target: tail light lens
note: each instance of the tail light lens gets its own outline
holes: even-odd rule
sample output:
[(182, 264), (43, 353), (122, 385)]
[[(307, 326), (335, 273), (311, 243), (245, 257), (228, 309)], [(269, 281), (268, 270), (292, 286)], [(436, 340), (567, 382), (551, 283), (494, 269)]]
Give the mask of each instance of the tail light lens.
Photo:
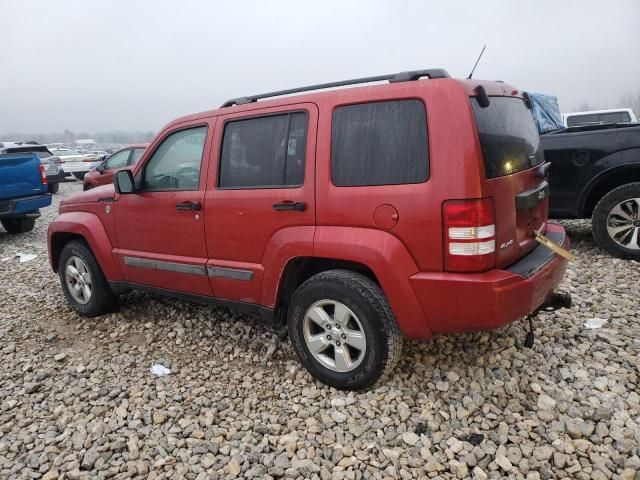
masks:
[(96, 161), (92, 158), (85, 158), (81, 161), (84, 162), (93, 162)]
[(45, 168), (43, 164), (40, 164), (39, 169), (40, 169), (41, 179), (42, 184), (44, 185), (48, 184), (48, 181), (46, 175)]
[(496, 262), (495, 245), (495, 220), (493, 198), (488, 198), (468, 200), (453, 200), (445, 201), (443, 206), (444, 260), (444, 270), (452, 272), (480, 272), (488, 270), (494, 267)]

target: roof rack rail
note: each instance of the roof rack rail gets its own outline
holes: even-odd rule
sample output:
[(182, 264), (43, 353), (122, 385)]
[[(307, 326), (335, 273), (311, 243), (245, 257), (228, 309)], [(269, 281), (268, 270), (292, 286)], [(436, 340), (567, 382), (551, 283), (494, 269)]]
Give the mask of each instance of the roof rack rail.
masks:
[(316, 90), (373, 82), (386, 81), (390, 83), (413, 81), (425, 77), (432, 79), (443, 78), (451, 78), (446, 70), (439, 68), (401, 72), (400, 73), (359, 78), (295, 88), (260, 94), (236, 98), (228, 100), (221, 105), (221, 108), (237, 105), (241, 105), (251, 103), (261, 99)]

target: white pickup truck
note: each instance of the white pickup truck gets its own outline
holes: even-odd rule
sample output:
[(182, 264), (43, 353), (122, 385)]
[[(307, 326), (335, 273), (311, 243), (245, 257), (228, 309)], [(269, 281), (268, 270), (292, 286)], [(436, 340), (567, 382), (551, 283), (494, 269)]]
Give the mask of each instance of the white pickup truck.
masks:
[(633, 110), (629, 108), (612, 109), (587, 111), (565, 113), (561, 114), (562, 120), (566, 127), (572, 127), (588, 125), (592, 125), (606, 123), (637, 123), (637, 119)]

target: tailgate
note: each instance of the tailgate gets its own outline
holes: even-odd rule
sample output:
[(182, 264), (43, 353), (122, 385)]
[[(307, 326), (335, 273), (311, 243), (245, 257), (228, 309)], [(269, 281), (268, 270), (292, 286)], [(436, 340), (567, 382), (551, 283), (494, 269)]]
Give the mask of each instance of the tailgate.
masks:
[(543, 230), (548, 216), (548, 202), (549, 186), (544, 177), (545, 168), (540, 166), (544, 163), (544, 157), (538, 133), (532, 116), (523, 99), (516, 97), (492, 97), (488, 105), (482, 107), (476, 98), (471, 98), (485, 169), (485, 196), (494, 198), (496, 237), (496, 267), (503, 268), (515, 262), (536, 247), (536, 241), (531, 238), (532, 230)]
[(46, 187), (42, 183), (40, 168), (41, 161), (33, 154), (8, 154), (6, 155), (0, 155), (0, 199), (7, 199), (27, 196), (46, 191)]
[(549, 187), (547, 182), (536, 177), (537, 167), (519, 173), (493, 179), (487, 181), (487, 195), (494, 198), (494, 204), (496, 220), (496, 266), (502, 268), (510, 265), (534, 249), (537, 243), (531, 236), (532, 230), (544, 230), (548, 216), (549, 194)]

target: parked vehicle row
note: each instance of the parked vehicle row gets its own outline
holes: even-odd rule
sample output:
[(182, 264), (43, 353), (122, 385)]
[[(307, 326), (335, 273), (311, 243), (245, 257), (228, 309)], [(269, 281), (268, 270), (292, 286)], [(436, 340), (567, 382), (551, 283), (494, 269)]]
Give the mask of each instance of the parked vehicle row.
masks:
[[(67, 302), (81, 315), (97, 316), (114, 308), (119, 294), (134, 289), (240, 308), (286, 327), (300, 361), (318, 380), (341, 389), (367, 389), (392, 369), (401, 352), (402, 338), (427, 339), (437, 334), (496, 328), (535, 312), (551, 300), (566, 268), (566, 260), (556, 253), (569, 245), (563, 227), (548, 221), (548, 182), (541, 143), (523, 93), (504, 83), (453, 79), (443, 70), (434, 69), (332, 83), (229, 100), (219, 109), (177, 119), (163, 129), (134, 166), (120, 170), (107, 162), (105, 170), (116, 171), (113, 184), (99, 186), (62, 200), (58, 217), (49, 225), (48, 240), (51, 268), (58, 273)], [(385, 80), (390, 83), (320, 92), (314, 90)], [(544, 234), (554, 249), (538, 244), (533, 236)]]
[(73, 176), (80, 180), (83, 180), (85, 175), (92, 169), (99, 165), (101, 161), (97, 156), (85, 156), (74, 150), (63, 148), (52, 149), (53, 154), (60, 158), (63, 167), (67, 176)]

